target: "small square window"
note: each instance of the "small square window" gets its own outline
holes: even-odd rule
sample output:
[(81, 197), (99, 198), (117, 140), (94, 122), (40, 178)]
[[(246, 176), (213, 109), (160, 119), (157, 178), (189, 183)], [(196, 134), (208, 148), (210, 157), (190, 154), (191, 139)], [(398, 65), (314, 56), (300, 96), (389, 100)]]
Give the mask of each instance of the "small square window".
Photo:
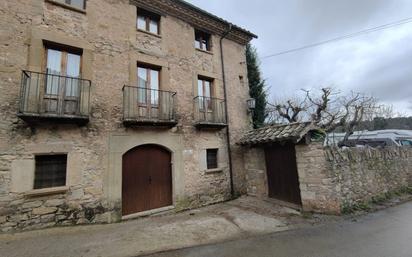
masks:
[(211, 36), (210, 34), (199, 30), (195, 30), (195, 46), (198, 50), (199, 49), (206, 51), (210, 51), (211, 49)]
[(66, 185), (66, 179), (67, 159), (67, 155), (46, 155), (42, 156), (35, 156), (35, 174), (34, 189), (38, 189), (58, 187)]
[(213, 169), (217, 169), (218, 167), (218, 149), (208, 149), (206, 150), (207, 156), (207, 168), (208, 170)]
[(137, 13), (137, 27), (139, 30), (143, 30), (154, 34), (160, 34), (160, 28), (159, 30), (160, 24), (160, 15), (141, 9), (139, 9)]

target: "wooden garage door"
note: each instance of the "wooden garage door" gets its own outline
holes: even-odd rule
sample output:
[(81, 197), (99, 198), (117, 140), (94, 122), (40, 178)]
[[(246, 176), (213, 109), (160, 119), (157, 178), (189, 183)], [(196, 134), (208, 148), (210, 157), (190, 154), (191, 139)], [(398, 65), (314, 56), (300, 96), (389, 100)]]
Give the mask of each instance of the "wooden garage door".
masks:
[(282, 146), (278, 145), (272, 146), (265, 148), (265, 154), (267, 173), (269, 197), (301, 205), (301, 199), (295, 152), (295, 146), (292, 144), (287, 144)]
[(123, 215), (127, 215), (168, 206), (172, 205), (172, 186), (171, 163), (171, 155), (169, 151), (157, 145), (145, 145), (132, 149), (123, 155), (122, 189), (122, 211)]

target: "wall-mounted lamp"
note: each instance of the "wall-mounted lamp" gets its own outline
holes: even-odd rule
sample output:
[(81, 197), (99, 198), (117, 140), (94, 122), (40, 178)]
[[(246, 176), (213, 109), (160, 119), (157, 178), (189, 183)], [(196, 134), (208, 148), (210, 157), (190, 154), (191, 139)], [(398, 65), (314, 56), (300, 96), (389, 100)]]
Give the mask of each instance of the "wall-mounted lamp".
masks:
[(256, 106), (256, 100), (253, 98), (251, 98), (247, 100), (247, 104), (248, 110), (249, 112), (253, 112)]

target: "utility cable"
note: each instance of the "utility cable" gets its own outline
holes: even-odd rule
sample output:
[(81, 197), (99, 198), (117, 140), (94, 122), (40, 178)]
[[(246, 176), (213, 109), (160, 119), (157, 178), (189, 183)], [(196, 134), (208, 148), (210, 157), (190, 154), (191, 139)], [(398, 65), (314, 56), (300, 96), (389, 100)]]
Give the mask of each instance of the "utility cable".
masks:
[(408, 18), (407, 18), (393, 22), (382, 25), (375, 27), (363, 30), (353, 33), (341, 36), (327, 40), (307, 45), (300, 47), (287, 50), (272, 54), (265, 56), (260, 58), (261, 60), (270, 58), (302, 50), (315, 47), (326, 44), (347, 39), (378, 31), (391, 28), (412, 22), (412, 17)]

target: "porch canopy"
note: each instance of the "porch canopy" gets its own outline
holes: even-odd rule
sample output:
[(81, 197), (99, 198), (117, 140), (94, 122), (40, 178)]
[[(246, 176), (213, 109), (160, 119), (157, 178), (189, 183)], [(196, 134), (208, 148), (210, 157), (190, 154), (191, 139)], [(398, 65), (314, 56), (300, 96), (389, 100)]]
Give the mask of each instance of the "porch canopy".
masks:
[(310, 122), (303, 122), (299, 123), (293, 123), (280, 125), (278, 124), (272, 125), (268, 125), (261, 128), (255, 129), (248, 132), (244, 135), (238, 143), (238, 144), (246, 146), (250, 146), (266, 144), (285, 142), (291, 142), (295, 144), (301, 142), (304, 138), (308, 144), (311, 137), (315, 134), (324, 134), (317, 126)]

